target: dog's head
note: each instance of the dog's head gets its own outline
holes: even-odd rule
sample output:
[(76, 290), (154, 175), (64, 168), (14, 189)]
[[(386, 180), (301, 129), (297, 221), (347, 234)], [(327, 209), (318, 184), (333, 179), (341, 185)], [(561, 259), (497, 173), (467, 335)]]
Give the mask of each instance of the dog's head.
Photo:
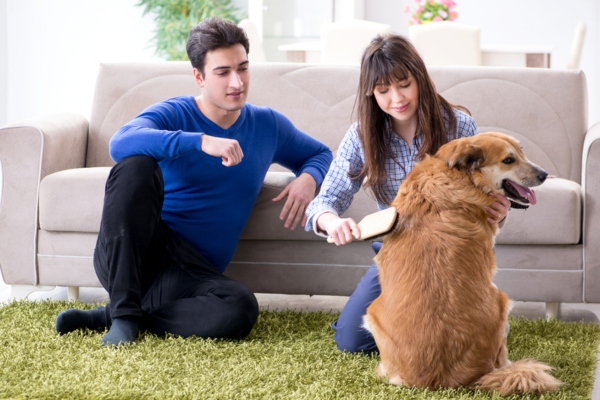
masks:
[(529, 204), (536, 204), (536, 194), (529, 188), (543, 184), (548, 174), (541, 168), (527, 159), (516, 139), (505, 134), (493, 132), (479, 134), (472, 137), (454, 140), (441, 147), (435, 156), (447, 162), (448, 167), (458, 169), (470, 175), (474, 184), (489, 193), (499, 193), (511, 199), (512, 206), (516, 208), (527, 208)]

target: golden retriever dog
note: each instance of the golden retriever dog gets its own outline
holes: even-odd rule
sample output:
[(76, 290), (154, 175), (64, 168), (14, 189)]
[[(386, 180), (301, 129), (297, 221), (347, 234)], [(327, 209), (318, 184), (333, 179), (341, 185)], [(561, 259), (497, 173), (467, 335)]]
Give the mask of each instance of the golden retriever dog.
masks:
[(530, 359), (512, 363), (508, 360), (505, 332), (510, 306), (508, 297), (491, 282), (497, 269), (493, 246), (498, 226), (489, 222), (486, 208), (497, 200), (490, 194), (497, 193), (504, 195), (523, 208), (537, 201), (531, 188), (544, 182), (548, 174), (526, 158), (517, 140), (502, 133), (490, 132), (452, 141), (441, 147), (434, 156), (428, 156), (417, 165), (400, 188), (392, 206), (397, 209), (399, 217), (396, 226), (384, 239), (383, 246), (376, 258), (381, 286), (381, 295), (368, 307), (363, 324), (373, 335), (380, 353), (381, 361), (377, 368), (378, 375), (393, 384), (429, 389), (469, 387), (491, 390), (506, 394), (554, 391), (563, 384), (549, 374), (550, 366)]

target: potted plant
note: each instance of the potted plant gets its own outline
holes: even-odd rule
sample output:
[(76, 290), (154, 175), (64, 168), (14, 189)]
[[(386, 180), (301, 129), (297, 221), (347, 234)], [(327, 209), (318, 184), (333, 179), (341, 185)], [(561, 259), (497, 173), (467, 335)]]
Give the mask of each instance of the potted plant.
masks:
[(232, 0), (139, 0), (138, 6), (144, 7), (144, 15), (152, 12), (155, 16), (156, 26), (154, 39), (157, 55), (171, 61), (182, 60), (188, 60), (186, 49), (187, 38), (192, 27), (206, 18), (216, 16), (238, 23), (240, 10), (232, 4)]
[(405, 13), (410, 15), (409, 24), (413, 25), (442, 21), (453, 21), (458, 17), (458, 13), (453, 9), (457, 6), (454, 0), (414, 0), (415, 4), (415, 8), (412, 10), (410, 6), (406, 6)]

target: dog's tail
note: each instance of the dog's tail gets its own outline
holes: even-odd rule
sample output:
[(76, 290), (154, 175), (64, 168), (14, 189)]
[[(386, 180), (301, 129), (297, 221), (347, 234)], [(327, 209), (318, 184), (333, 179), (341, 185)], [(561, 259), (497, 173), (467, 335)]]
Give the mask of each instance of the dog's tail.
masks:
[(555, 391), (564, 384), (546, 372), (553, 369), (553, 368), (543, 363), (530, 359), (525, 359), (507, 365), (499, 369), (496, 369), (480, 378), (475, 384), (477, 388), (485, 390), (492, 390), (504, 395), (532, 393), (542, 393)]

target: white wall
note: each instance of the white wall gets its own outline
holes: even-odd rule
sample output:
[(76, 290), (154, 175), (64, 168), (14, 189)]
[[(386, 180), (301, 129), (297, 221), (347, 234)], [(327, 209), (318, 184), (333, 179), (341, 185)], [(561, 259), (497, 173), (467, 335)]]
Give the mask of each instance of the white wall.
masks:
[(99, 64), (103, 62), (136, 61), (146, 61), (157, 60), (149, 43), (154, 28), (153, 19), (149, 15), (142, 17), (143, 8), (135, 6), (137, 0), (7, 0), (7, 51), (8, 93), (7, 121), (12, 122), (38, 115), (63, 111), (79, 113), (88, 117), (91, 109), (91, 100)]
[(7, 7), (6, 0), (0, 0), (0, 127), (7, 123), (7, 101), (8, 103), (7, 88), (8, 79), (7, 72)]
[[(589, 113), (590, 124), (600, 121), (600, 2), (596, 0), (457, 0), (458, 23), (481, 26), (482, 45), (487, 46), (500, 45), (531, 46), (553, 46), (551, 57), (551, 68), (564, 69), (567, 65), (576, 24), (581, 21), (587, 25), (587, 32), (582, 53), (580, 68), (585, 72), (588, 83)], [(404, 12), (406, 6), (414, 4), (414, 0), (366, 0), (365, 18), (370, 20), (389, 23), (397, 33), (408, 34), (407, 18)]]

